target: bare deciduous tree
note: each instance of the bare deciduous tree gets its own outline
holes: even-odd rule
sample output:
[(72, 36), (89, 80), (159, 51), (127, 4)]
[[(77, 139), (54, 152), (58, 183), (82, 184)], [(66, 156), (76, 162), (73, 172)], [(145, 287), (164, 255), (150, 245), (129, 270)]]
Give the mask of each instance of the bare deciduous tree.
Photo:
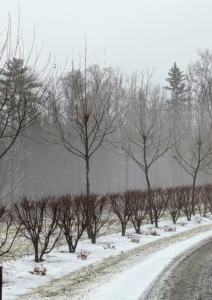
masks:
[[(151, 77), (151, 74), (147, 74), (147, 79), (144, 73), (141, 79), (140, 87), (138, 81), (138, 76), (135, 74), (134, 82), (129, 99), (130, 102), (127, 116), (126, 117), (127, 121), (122, 126), (119, 144), (121, 148), (130, 158), (136, 162), (140, 169), (144, 172), (146, 180), (147, 188), (150, 189), (151, 187), (149, 173), (150, 169), (154, 163), (168, 151), (171, 147), (171, 127), (167, 127), (166, 124), (163, 113), (164, 97), (163, 93), (159, 86), (153, 86), (150, 81)], [(153, 220), (151, 207), (151, 203), (149, 201), (150, 211), (150, 218), (152, 224)]]
[(68, 194), (63, 195), (59, 196), (59, 200), (61, 209), (61, 213), (59, 219), (58, 226), (62, 229), (62, 233), (64, 234), (69, 250), (70, 253), (74, 253), (77, 247), (79, 241), (87, 226), (87, 216), (86, 211), (84, 205), (84, 197), (83, 195), (79, 195), (72, 197)]
[(204, 114), (204, 110), (202, 110), (190, 120), (187, 125), (185, 123), (181, 128), (181, 138), (175, 141), (174, 146), (172, 149), (172, 153), (173, 157), (178, 164), (182, 167), (184, 171), (192, 177), (192, 185), (193, 189), (192, 200), (192, 211), (194, 214), (194, 196), (197, 177), (200, 171), (209, 171), (212, 166), (212, 162), (211, 158), (212, 154), (212, 138), (211, 140), (212, 125), (206, 121), (207, 119)]
[(90, 159), (97, 149), (101, 146), (108, 136), (119, 129), (122, 121), (124, 100), (125, 100), (125, 89), (123, 76), (120, 71), (112, 68), (102, 68), (97, 65), (87, 66), (87, 58), (85, 53), (85, 59), (83, 68), (75, 69), (68, 73), (62, 78), (60, 91), (52, 95), (53, 103), (53, 118), (56, 131), (53, 141), (65, 147), (70, 152), (84, 160), (86, 165), (86, 190), (87, 196), (90, 192), (90, 182), (89, 178), (90, 166)]
[(176, 224), (176, 222), (178, 219), (180, 215), (181, 208), (182, 202), (181, 198), (181, 194), (178, 187), (170, 187), (172, 188), (167, 188), (165, 191), (165, 196), (167, 199), (167, 209), (169, 212), (172, 218), (173, 223)]
[(110, 197), (111, 201), (113, 210), (114, 212), (117, 216), (120, 222), (121, 222), (122, 236), (125, 236), (127, 223), (130, 221), (130, 217), (132, 216), (133, 212), (132, 199), (130, 193), (128, 193), (127, 191), (123, 193), (111, 194)]
[(92, 193), (89, 195), (85, 195), (83, 200), (84, 210), (86, 211), (87, 221), (87, 226), (89, 237), (91, 238), (91, 242), (94, 244), (96, 243), (96, 239), (100, 231), (104, 226), (108, 227), (110, 222), (111, 214), (111, 204), (109, 200), (109, 196), (107, 195), (102, 196)]
[(61, 229), (58, 230), (58, 223), (60, 211), (60, 204), (58, 200), (54, 197), (46, 197), (33, 201), (24, 196), (20, 202), (13, 204), (13, 210), (17, 219), (22, 225), (21, 236), (22, 236), (32, 242), (34, 250), (34, 254), (35, 262), (39, 262), (43, 260), (43, 255), (51, 252), (55, 245), (59, 240), (61, 236)]
[(168, 200), (165, 196), (164, 190), (161, 188), (155, 188), (148, 191), (149, 196), (147, 197), (151, 200), (148, 202), (152, 204), (151, 205), (149, 208), (149, 211), (151, 208), (152, 212), (153, 220), (155, 224), (155, 227), (158, 228), (158, 222), (160, 218), (162, 218), (167, 207)]
[[(11, 210), (7, 209), (6, 206), (1, 205), (0, 208), (0, 222), (1, 230), (0, 249), (0, 256), (2, 256), (6, 254), (10, 251), (15, 240), (19, 232), (19, 231), (22, 224), (20, 221), (17, 225), (15, 222), (14, 217)], [(11, 228), (14, 227), (14, 231), (12, 230), (11, 232)]]
[(125, 192), (129, 194), (130, 194), (130, 198), (131, 200), (130, 204), (132, 205), (133, 209), (132, 213), (130, 216), (130, 220), (134, 226), (135, 230), (137, 234), (141, 234), (141, 225), (145, 218), (147, 218), (148, 214), (149, 211), (147, 210), (149, 209), (148, 202), (148, 193), (145, 189), (145, 191), (139, 190), (129, 190)]

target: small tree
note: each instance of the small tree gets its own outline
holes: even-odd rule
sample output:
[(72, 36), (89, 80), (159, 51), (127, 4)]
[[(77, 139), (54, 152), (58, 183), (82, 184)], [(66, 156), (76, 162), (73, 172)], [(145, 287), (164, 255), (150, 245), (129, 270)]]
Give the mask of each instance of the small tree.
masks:
[(181, 200), (182, 195), (179, 190), (179, 187), (170, 187), (172, 188), (167, 188), (164, 192), (164, 196), (166, 197), (167, 201), (167, 209), (171, 215), (173, 223), (176, 224), (176, 222), (178, 219), (180, 215), (182, 203), (182, 198)]
[(199, 115), (189, 122), (188, 126), (182, 126), (182, 130), (181, 132), (182, 138), (175, 141), (174, 146), (172, 150), (172, 155), (176, 162), (181, 166), (184, 171), (192, 177), (192, 190), (193, 188), (192, 197), (192, 213), (195, 214), (194, 202), (195, 190), (198, 174), (202, 171), (208, 172), (212, 166), (212, 162), (211, 158), (212, 154), (212, 141), (211, 136), (212, 128), (211, 124), (208, 124), (206, 118), (204, 121), (204, 117), (201, 112)]
[(109, 223), (111, 215), (111, 203), (110, 203), (108, 195), (102, 196), (100, 196), (96, 194), (91, 193), (89, 196), (85, 195), (84, 198), (83, 203), (87, 218), (87, 226), (90, 239), (91, 237), (91, 241), (94, 245), (96, 243), (96, 239), (100, 231), (103, 227)]
[(112, 205), (113, 210), (114, 212), (117, 216), (120, 221), (121, 225), (122, 232), (122, 236), (125, 236), (126, 232), (126, 228), (127, 224), (130, 220), (130, 218), (133, 212), (132, 200), (131, 195), (127, 192), (122, 192), (124, 193), (111, 194), (110, 197)]
[(131, 200), (132, 209), (132, 213), (130, 216), (130, 220), (134, 226), (135, 230), (137, 234), (141, 234), (141, 230), (140, 228), (145, 218), (147, 218), (147, 214), (149, 213), (148, 208), (149, 210), (148, 201), (148, 193), (147, 191), (137, 190), (129, 190), (125, 192), (130, 195), (128, 196)]
[(212, 185), (210, 184), (206, 184), (208, 185), (203, 186), (204, 193), (204, 197), (206, 205), (206, 206), (209, 210), (212, 215)]
[(179, 188), (179, 191), (181, 195), (182, 203), (181, 209), (182, 211), (186, 216), (188, 221), (191, 221), (191, 216), (193, 211), (193, 207), (195, 207), (195, 203), (192, 200), (193, 192), (193, 188), (190, 186), (183, 186)]
[(66, 194), (59, 196), (59, 200), (61, 211), (61, 215), (60, 213), (58, 224), (62, 231), (65, 237), (69, 250), (70, 253), (75, 253), (78, 243), (87, 226), (87, 216), (86, 211), (84, 205), (84, 196), (82, 195), (77, 195), (72, 198), (70, 194)]
[(151, 202), (151, 207), (148, 208), (152, 210), (153, 220), (157, 229), (158, 227), (158, 222), (160, 218), (162, 218), (167, 207), (168, 200), (167, 199), (165, 196), (164, 191), (162, 188), (156, 188), (154, 189), (148, 190), (149, 198)]
[[(22, 223), (20, 222), (17, 224), (14, 219), (14, 215), (12, 214), (11, 210), (7, 209), (6, 206), (1, 205), (0, 208), (0, 221), (1, 231), (0, 250), (0, 256), (2, 256), (6, 254), (10, 251), (15, 240), (19, 232)], [(14, 226), (15, 230), (14, 233), (11, 233), (11, 230)]]
[[(25, 237), (27, 239), (32, 243), (34, 250), (34, 256), (35, 262), (43, 261), (43, 255), (51, 252), (55, 245), (59, 240), (61, 236), (61, 230), (62, 229), (58, 230), (58, 223), (60, 211), (59, 201), (54, 197), (44, 197), (40, 199), (34, 201), (26, 197), (23, 197), (20, 202), (14, 204), (13, 207), (17, 220), (22, 224), (21, 236)], [(54, 232), (57, 234), (53, 237)]]

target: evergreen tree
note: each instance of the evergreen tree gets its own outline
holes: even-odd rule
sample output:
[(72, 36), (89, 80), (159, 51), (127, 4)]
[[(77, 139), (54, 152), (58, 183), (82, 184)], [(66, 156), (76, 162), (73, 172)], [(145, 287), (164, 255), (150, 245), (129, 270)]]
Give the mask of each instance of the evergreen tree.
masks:
[(179, 119), (180, 115), (182, 118), (182, 113), (186, 106), (188, 101), (186, 85), (185, 80), (185, 76), (182, 71), (178, 68), (176, 63), (174, 63), (174, 65), (168, 73), (169, 77), (165, 80), (169, 82), (169, 86), (166, 86), (165, 89), (169, 90), (171, 93), (171, 99), (166, 101), (166, 108), (167, 112), (171, 113), (171, 116), (175, 118)]
[(42, 94), (41, 89), (42, 84), (38, 80), (36, 75), (30, 67), (26, 66), (23, 59), (14, 58), (5, 62), (4, 68), (0, 69), (0, 137), (1, 145), (0, 160), (5, 154), (11, 148), (19, 135), (30, 126), (37, 122), (39, 114), (39, 110), (41, 95)]
[[(22, 182), (23, 173), (28, 173), (26, 168), (27, 164), (28, 156), (23, 156), (23, 154), (28, 152), (27, 148), (31, 148), (26, 138), (19, 139), (20, 134), (25, 130), (25, 135), (33, 135), (31, 128), (38, 121), (40, 101), (39, 97), (41, 84), (38, 80), (36, 75), (31, 68), (26, 65), (23, 59), (12, 58), (5, 63), (4, 68), (0, 69), (0, 146), (0, 159), (4, 156), (1, 167), (7, 166), (7, 182), (5, 182), (5, 171), (4, 176), (0, 176), (0, 185), (4, 183), (4, 187), (0, 188), (3, 194), (5, 188), (10, 196), (12, 202), (14, 198), (16, 189), (20, 185), (19, 178)], [(24, 146), (24, 152), (22, 148), (22, 143)], [(21, 156), (23, 160), (19, 160)], [(16, 175), (18, 171), (19, 176)]]
[(36, 103), (35, 102), (37, 94), (35, 89), (43, 86), (38, 80), (35, 74), (31, 71), (30, 67), (25, 65), (24, 60), (22, 59), (13, 58), (13, 59), (7, 61), (3, 69), (0, 69), (0, 90), (2, 98), (7, 101), (7, 107), (9, 103), (13, 107), (22, 99), (26, 103), (27, 101), (27, 106), (32, 108)]

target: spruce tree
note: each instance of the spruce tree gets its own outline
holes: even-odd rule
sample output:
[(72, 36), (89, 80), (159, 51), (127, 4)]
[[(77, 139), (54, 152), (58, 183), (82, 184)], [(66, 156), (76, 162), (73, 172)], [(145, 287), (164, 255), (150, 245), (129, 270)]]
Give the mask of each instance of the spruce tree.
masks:
[(13, 59), (7, 61), (4, 68), (0, 69), (0, 86), (1, 98), (7, 101), (8, 104), (16, 105), (21, 99), (28, 103), (26, 104), (31, 106), (35, 100), (36, 94), (36, 88), (40, 87), (42, 86), (36, 77), (35, 73), (32, 72), (29, 66), (26, 66), (24, 60), (22, 59), (13, 58)]
[(179, 117), (182, 117), (183, 110), (184, 110), (187, 104), (188, 99), (187, 94), (187, 92), (185, 80), (185, 76), (182, 71), (178, 68), (176, 63), (174, 63), (174, 65), (170, 70), (168, 73), (169, 77), (165, 80), (169, 82), (169, 86), (166, 86), (165, 89), (169, 90), (171, 93), (171, 99), (166, 101), (166, 109), (169, 114), (171, 114), (171, 118), (172, 117), (179, 119)]
[(0, 160), (12, 146), (20, 134), (36, 122), (40, 113), (39, 112), (39, 108), (42, 104), (40, 100), (42, 99), (41, 95), (42, 93), (41, 89), (42, 85), (37, 78), (37, 77), (30, 67), (26, 66), (23, 59), (14, 58), (7, 61), (2, 69), (0, 69), (0, 139), (2, 147), (0, 154)]

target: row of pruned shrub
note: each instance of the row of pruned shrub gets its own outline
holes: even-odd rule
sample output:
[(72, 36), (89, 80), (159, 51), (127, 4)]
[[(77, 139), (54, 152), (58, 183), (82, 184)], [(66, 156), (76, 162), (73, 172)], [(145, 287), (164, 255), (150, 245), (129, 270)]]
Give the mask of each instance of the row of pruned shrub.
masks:
[[(125, 235), (127, 225), (130, 221), (133, 225), (137, 234), (141, 234), (141, 226), (145, 220), (148, 220), (158, 228), (158, 222), (165, 212), (169, 213), (172, 218), (174, 225), (182, 213), (186, 214), (187, 220), (191, 220), (191, 215), (198, 211), (201, 215), (205, 215), (207, 211), (212, 211), (212, 185), (199, 186), (194, 189), (190, 186), (175, 187), (163, 189), (159, 188), (144, 190), (136, 189), (130, 190), (120, 193), (112, 193), (104, 195), (90, 194), (89, 196), (84, 194), (75, 195), (65, 194), (57, 196), (47, 196), (34, 199), (27, 197), (21, 197), (9, 210), (4, 206), (0, 206), (0, 219), (2, 231), (2, 237), (0, 243), (0, 256), (9, 252), (17, 236), (18, 235), (30, 241), (33, 246), (35, 261), (38, 262), (43, 260), (44, 254), (48, 254), (59, 242), (64, 237), (69, 249), (69, 252), (74, 253), (83, 234), (86, 232), (92, 243), (96, 243), (96, 239), (103, 227), (106, 229), (114, 222), (114, 213), (120, 222), (123, 236)], [(11, 232), (11, 226), (14, 226)]]

